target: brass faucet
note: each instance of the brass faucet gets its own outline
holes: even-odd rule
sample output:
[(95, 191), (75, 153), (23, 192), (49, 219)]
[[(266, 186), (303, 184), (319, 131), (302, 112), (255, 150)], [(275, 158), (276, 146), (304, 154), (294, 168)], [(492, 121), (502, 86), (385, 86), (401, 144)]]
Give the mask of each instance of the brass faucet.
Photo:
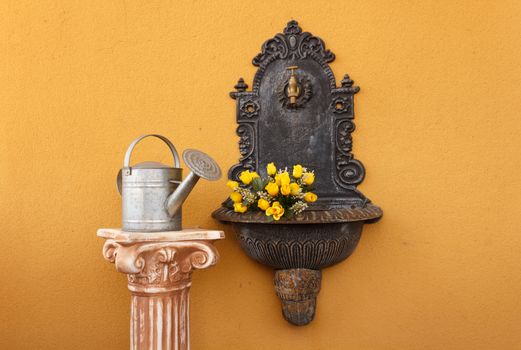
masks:
[(291, 66), (286, 68), (291, 71), (291, 75), (288, 81), (288, 84), (286, 92), (290, 100), (290, 104), (292, 105), (296, 104), (297, 98), (300, 94), (300, 89), (298, 85), (297, 77), (295, 75), (295, 69), (298, 69), (298, 66)]

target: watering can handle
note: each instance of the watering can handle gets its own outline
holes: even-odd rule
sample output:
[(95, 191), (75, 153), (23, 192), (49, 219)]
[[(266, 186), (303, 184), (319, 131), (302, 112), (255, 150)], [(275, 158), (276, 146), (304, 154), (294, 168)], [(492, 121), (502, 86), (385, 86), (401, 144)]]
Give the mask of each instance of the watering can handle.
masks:
[(175, 168), (180, 168), (180, 161), (179, 156), (173, 144), (165, 137), (161, 135), (155, 134), (146, 134), (148, 135), (143, 135), (135, 139), (129, 146), (126, 152), (123, 165), (124, 169), (129, 169), (130, 158), (133, 150), (137, 143), (143, 139), (150, 136), (159, 138), (168, 145), (173, 156), (174, 160), (174, 164)]

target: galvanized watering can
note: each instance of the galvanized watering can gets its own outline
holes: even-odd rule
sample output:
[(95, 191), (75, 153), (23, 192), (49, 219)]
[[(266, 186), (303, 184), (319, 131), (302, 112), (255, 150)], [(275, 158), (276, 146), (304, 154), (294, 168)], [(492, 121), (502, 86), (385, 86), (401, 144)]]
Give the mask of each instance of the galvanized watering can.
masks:
[[(153, 232), (158, 231), (176, 231), (182, 229), (182, 218), (181, 207), (200, 177), (213, 181), (221, 178), (221, 170), (217, 163), (205, 153), (195, 150), (188, 149), (183, 152), (183, 159), (186, 165), (192, 172), (182, 181), (182, 171), (178, 154), (174, 146), (166, 137), (155, 134), (147, 134), (139, 137), (132, 142), (126, 152), (123, 167), (118, 174), (117, 182), (119, 191), (122, 197), (122, 205), (123, 231)], [(146, 137), (156, 137), (162, 140), (170, 148), (174, 161), (173, 167), (156, 162), (145, 162), (130, 166), (130, 158), (135, 145)]]

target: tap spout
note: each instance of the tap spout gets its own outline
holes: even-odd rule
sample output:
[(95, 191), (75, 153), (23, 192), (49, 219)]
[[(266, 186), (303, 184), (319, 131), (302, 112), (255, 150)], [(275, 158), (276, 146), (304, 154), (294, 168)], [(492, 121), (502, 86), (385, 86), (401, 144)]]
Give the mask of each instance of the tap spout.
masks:
[(291, 105), (295, 105), (300, 94), (300, 88), (298, 84), (297, 78), (295, 74), (295, 69), (298, 69), (298, 66), (292, 66), (286, 68), (292, 72), (288, 81), (287, 92), (287, 96), (289, 97)]

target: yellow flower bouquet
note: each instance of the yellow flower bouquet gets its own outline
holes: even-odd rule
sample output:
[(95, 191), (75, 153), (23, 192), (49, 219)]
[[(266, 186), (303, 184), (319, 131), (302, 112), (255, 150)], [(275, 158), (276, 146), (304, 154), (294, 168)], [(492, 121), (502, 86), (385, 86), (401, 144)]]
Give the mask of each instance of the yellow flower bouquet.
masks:
[(226, 185), (233, 191), (230, 196), (226, 206), (238, 213), (244, 213), (248, 211), (263, 211), (267, 217), (268, 221), (274, 220), (278, 221), (281, 217), (290, 218), (302, 212), (308, 207), (308, 203), (316, 202), (318, 196), (312, 192), (313, 188), (311, 187), (314, 182), (315, 178), (314, 172), (298, 164), (293, 166), (291, 176), (287, 168), (278, 169), (273, 162), (267, 165), (267, 178), (261, 178), (257, 172), (247, 170), (242, 172), (239, 177), (240, 182), (229, 180)]

